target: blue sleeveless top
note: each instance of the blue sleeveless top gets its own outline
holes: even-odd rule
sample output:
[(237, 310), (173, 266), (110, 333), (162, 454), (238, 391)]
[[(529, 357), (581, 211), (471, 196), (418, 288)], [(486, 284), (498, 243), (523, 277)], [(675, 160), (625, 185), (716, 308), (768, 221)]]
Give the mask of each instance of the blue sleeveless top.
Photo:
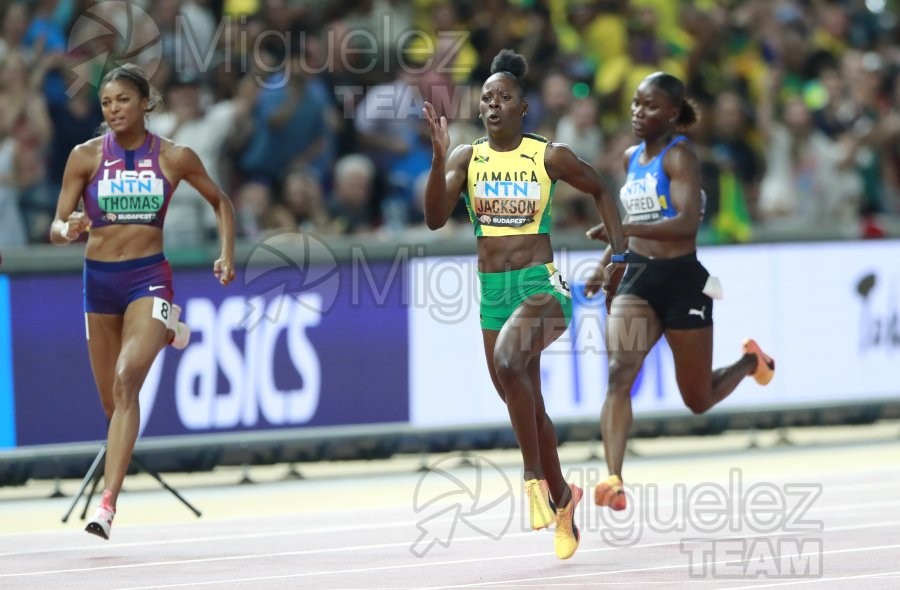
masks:
[(626, 222), (650, 222), (665, 218), (674, 217), (677, 213), (670, 195), (670, 179), (665, 173), (663, 167), (664, 158), (668, 150), (677, 143), (688, 140), (684, 135), (677, 135), (659, 154), (646, 164), (640, 164), (640, 158), (647, 146), (643, 141), (632, 154), (629, 161), (626, 181), (620, 192), (619, 196), (627, 216)]

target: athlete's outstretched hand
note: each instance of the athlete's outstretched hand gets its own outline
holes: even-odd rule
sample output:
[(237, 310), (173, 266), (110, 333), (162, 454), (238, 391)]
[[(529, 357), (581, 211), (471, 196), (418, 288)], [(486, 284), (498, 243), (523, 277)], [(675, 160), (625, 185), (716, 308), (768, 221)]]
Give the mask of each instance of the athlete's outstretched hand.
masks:
[(234, 280), (235, 274), (233, 261), (233, 257), (229, 255), (223, 255), (214, 261), (214, 267), (213, 271), (215, 276), (224, 287)]
[(77, 240), (82, 233), (89, 230), (91, 225), (90, 220), (84, 212), (79, 211), (75, 211), (67, 218), (67, 240), (72, 241)]
[(591, 239), (604, 242), (609, 242), (609, 238), (604, 224), (602, 223), (591, 228), (586, 232), (586, 236)]
[(445, 116), (438, 116), (434, 107), (430, 102), (425, 102), (423, 110), (426, 119), (429, 123), (433, 149), (434, 158), (444, 160), (449, 149), (450, 141), (448, 130), (448, 123)]
[(602, 263), (597, 265), (593, 273), (586, 283), (584, 289), (585, 296), (589, 299), (594, 297), (599, 292), (603, 290), (606, 280), (605, 268)]
[(584, 291), (587, 298), (591, 298), (601, 291), (605, 294), (607, 312), (610, 313), (612, 301), (616, 293), (625, 271), (625, 265), (610, 263), (604, 267), (602, 264), (597, 266), (594, 272), (585, 285)]

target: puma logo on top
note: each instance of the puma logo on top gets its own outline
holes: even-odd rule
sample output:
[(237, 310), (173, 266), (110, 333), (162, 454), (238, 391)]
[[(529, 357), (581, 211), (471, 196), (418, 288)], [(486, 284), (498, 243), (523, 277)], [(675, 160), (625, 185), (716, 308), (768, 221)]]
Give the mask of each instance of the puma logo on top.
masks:
[(537, 154), (537, 152), (534, 153), (534, 154), (530, 156), (524, 153), (520, 154), (520, 157), (528, 159), (532, 161), (532, 163), (536, 165), (536, 163), (535, 158)]

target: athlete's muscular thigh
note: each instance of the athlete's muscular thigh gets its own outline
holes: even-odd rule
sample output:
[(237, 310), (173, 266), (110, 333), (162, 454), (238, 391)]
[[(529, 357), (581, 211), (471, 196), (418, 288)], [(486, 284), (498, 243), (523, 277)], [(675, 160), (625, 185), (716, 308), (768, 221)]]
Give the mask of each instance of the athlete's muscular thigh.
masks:
[(113, 400), (113, 386), (117, 361), (121, 350), (123, 317), (116, 314), (109, 314), (87, 313), (86, 318), (87, 341), (91, 367), (104, 411), (109, 419), (114, 409)]
[(156, 297), (142, 297), (130, 303), (125, 313), (122, 334), (122, 346), (117, 365), (117, 374), (127, 374), (141, 385), (156, 356), (165, 345), (166, 329), (165, 322), (171, 310), (171, 303)]

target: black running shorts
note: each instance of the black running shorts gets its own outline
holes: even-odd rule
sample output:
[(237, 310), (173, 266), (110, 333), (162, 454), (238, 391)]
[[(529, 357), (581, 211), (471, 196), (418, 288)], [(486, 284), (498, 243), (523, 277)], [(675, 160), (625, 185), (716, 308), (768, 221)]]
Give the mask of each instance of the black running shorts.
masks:
[(642, 298), (648, 302), (662, 322), (664, 329), (697, 329), (713, 325), (713, 300), (703, 292), (709, 273), (698, 260), (695, 252), (681, 257), (669, 259), (651, 259), (629, 252), (626, 256), (627, 268), (617, 291), (617, 295), (629, 294)]

